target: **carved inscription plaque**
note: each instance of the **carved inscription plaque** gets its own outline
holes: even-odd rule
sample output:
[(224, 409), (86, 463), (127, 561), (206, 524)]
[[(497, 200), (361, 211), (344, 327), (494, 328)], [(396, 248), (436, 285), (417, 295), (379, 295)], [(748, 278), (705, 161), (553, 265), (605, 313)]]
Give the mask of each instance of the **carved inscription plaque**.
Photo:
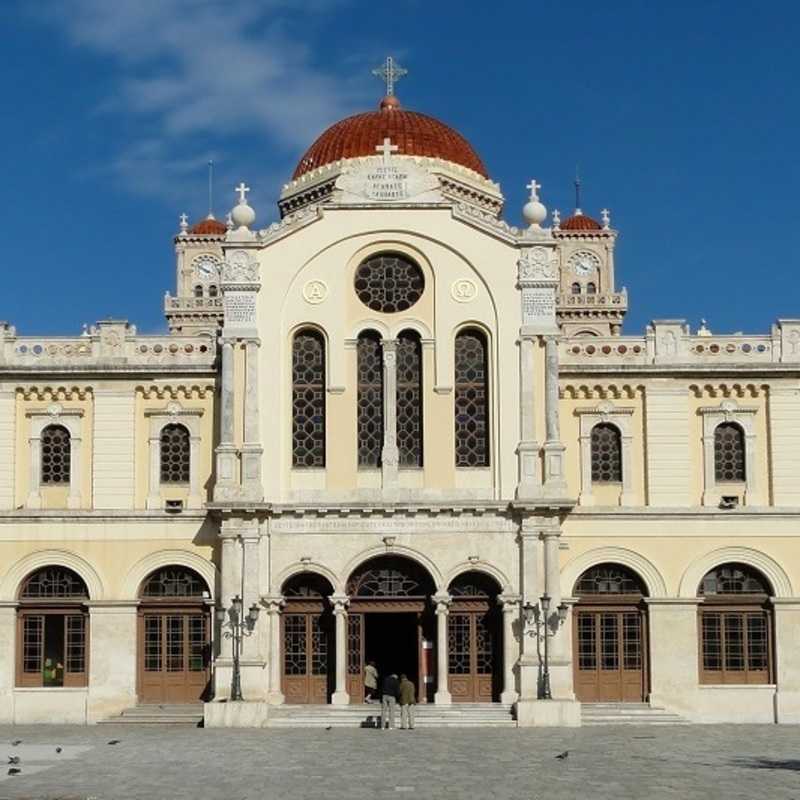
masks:
[(232, 291), (226, 291), (224, 295), (225, 328), (248, 329), (255, 328), (257, 323), (256, 310), (256, 292)]
[(524, 325), (539, 324), (543, 323), (553, 325), (555, 321), (556, 306), (554, 289), (549, 287), (543, 288), (525, 288), (522, 293), (522, 320)]

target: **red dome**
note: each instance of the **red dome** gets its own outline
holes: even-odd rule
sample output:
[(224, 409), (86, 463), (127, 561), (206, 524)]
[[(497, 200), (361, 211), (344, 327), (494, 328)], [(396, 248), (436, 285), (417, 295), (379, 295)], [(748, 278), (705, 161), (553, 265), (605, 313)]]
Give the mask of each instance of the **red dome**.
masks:
[(225, 235), (227, 231), (227, 225), (211, 217), (208, 217), (193, 225), (189, 230), (189, 234), (202, 235)]
[(349, 117), (335, 124), (322, 133), (302, 157), (293, 174), (293, 180), (317, 168), (343, 159), (376, 155), (375, 148), (387, 138), (398, 147), (397, 154), (437, 158), (462, 165), (488, 178), (486, 170), (481, 160), (467, 140), (452, 128), (429, 116), (415, 112), (402, 110), (395, 96), (383, 98), (379, 110)]
[(577, 213), (562, 222), (560, 226), (560, 230), (575, 231), (595, 231), (603, 229), (600, 223), (588, 216), (581, 213)]

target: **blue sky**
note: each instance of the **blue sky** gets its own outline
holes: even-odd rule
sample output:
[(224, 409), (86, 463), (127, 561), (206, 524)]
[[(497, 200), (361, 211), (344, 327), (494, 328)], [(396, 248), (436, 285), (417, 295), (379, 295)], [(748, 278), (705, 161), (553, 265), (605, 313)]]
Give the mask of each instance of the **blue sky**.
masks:
[(775, 317), (799, 317), (797, 212), (800, 49), (796, 45), (800, 8), (796, 3), (716, 2), (456, 2), (292, 0), (58, 0), (34, 4), (5, 0), (0, 68), (4, 77), (2, 141), (3, 275), (0, 314), (22, 333), (78, 333), (82, 323), (109, 316), (128, 318), (145, 332), (163, 330), (162, 297), (174, 285), (173, 237), (181, 210), (195, 219), (207, 214), (205, 162), (212, 156), (217, 166), (215, 213), (221, 218), (233, 202), (232, 186), (242, 178), (249, 183), (260, 226), (276, 218), (275, 197), (302, 152), (326, 125), (350, 113), (375, 107), (382, 87), (369, 71), (391, 52), (410, 72), (397, 88), (404, 106), (432, 114), (456, 127), (472, 142), (507, 197), (505, 218), (516, 225), (531, 175), (543, 184), (542, 198), (549, 208), (571, 209), (575, 164), (581, 165), (584, 210), (595, 215), (606, 205), (621, 235), (617, 253), (617, 283), (628, 286), (631, 307), (624, 331), (635, 334), (652, 318), (684, 317), (695, 327), (704, 316), (714, 332), (766, 332)]

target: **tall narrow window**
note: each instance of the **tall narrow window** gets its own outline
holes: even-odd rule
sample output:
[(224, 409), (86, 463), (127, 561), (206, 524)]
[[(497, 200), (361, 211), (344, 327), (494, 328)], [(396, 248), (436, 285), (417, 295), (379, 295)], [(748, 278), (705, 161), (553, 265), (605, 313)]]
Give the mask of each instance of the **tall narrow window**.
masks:
[(489, 410), (488, 377), (488, 356), (486, 339), (480, 331), (470, 329), (459, 332), (455, 340), (455, 463), (457, 467), (487, 467), (490, 461), (488, 416)]
[(161, 483), (178, 484), (189, 483), (190, 477), (190, 435), (186, 427), (180, 424), (167, 424), (162, 429), (160, 435), (160, 475)]
[(204, 296), (204, 292), (203, 287), (202, 285), (196, 285), (194, 288), (194, 297), (197, 298), (201, 298)]
[(357, 416), (358, 466), (364, 468), (380, 467), (384, 433), (383, 414), (383, 369), (381, 340), (377, 333), (368, 330), (359, 336), (357, 347)]
[(317, 331), (305, 330), (295, 334), (293, 345), (292, 395), (293, 409), (293, 467), (325, 467), (325, 345), (322, 337)]
[(48, 425), (41, 433), (41, 484), (46, 485), (68, 485), (70, 481), (70, 469), (71, 447), (70, 435), (67, 429), (60, 425)]
[(593, 483), (618, 483), (622, 481), (622, 458), (621, 435), (619, 430), (616, 426), (606, 423), (599, 423), (592, 428), (591, 435), (591, 459), (592, 479)]
[(586, 291), (588, 295), (593, 295), (597, 293), (597, 288), (595, 283), (591, 282), (589, 282), (586, 287)]
[(574, 295), (580, 295), (581, 293), (581, 285), (576, 282), (571, 285), (571, 293)]
[(420, 337), (413, 331), (404, 331), (399, 336), (397, 342), (397, 438), (399, 453), (399, 463), (401, 467), (421, 467), (423, 463), (423, 421), (422, 398), (422, 356)]
[(21, 686), (42, 687), (85, 686), (87, 682), (88, 591), (84, 581), (72, 570), (59, 566), (47, 566), (31, 574), (24, 582), (19, 595), (17, 683)]
[(715, 475), (716, 481), (745, 481), (746, 475), (745, 452), (745, 436), (743, 430), (738, 424), (725, 422), (717, 426), (714, 432), (714, 445)]

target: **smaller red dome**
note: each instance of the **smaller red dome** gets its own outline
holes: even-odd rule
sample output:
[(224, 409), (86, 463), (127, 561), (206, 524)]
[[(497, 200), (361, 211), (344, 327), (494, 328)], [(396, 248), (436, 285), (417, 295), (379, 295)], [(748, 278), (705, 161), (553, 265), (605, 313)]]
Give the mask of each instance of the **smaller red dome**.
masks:
[(226, 224), (217, 220), (212, 217), (208, 217), (193, 225), (189, 230), (189, 234), (200, 235), (224, 235), (228, 232)]
[(581, 213), (577, 213), (562, 222), (560, 226), (560, 230), (575, 231), (597, 231), (603, 229), (601, 224), (592, 218)]

